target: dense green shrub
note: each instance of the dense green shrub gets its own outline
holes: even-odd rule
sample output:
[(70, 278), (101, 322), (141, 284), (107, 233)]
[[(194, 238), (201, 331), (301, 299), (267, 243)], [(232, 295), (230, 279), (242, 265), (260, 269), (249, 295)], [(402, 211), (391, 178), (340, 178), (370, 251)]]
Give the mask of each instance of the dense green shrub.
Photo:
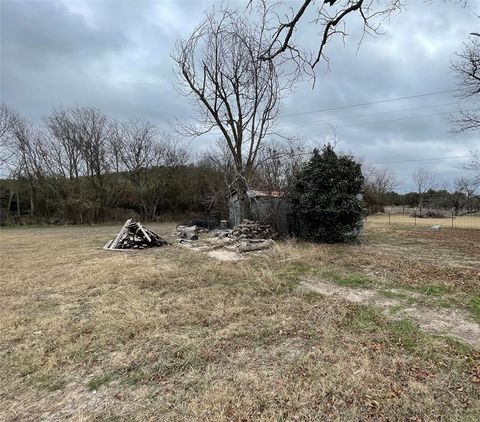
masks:
[(308, 240), (328, 242), (341, 242), (355, 239), (361, 230), (364, 211), (362, 206), (361, 195), (364, 179), (361, 169), (361, 165), (357, 163), (349, 156), (336, 154), (332, 146), (326, 145), (321, 152), (315, 150), (312, 157), (295, 175), (289, 194), (293, 208), (298, 218), (299, 226), (299, 236)]

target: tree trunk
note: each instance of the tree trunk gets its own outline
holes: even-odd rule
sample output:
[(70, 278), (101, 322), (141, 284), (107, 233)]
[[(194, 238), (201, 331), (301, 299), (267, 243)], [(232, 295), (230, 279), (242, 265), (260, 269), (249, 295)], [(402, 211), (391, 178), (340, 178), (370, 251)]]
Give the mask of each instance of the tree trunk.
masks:
[(6, 210), (7, 214), (7, 219), (9, 215), (11, 210), (11, 205), (14, 194), (14, 192), (10, 187), (9, 196), (9, 197)]
[(21, 210), (20, 212), (20, 208), (19, 193), (17, 189), (16, 194), (16, 209), (17, 217), (20, 218)]

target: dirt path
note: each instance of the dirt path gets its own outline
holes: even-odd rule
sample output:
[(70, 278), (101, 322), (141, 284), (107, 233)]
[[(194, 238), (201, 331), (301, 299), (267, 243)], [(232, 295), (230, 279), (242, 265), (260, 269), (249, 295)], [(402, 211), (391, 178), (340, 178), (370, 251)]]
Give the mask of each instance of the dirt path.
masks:
[[(437, 309), (409, 302), (400, 298), (387, 298), (375, 289), (353, 288), (340, 286), (317, 279), (309, 278), (302, 282), (303, 286), (326, 296), (337, 297), (355, 303), (372, 305), (381, 308), (384, 314), (391, 319), (410, 318), (423, 330), (428, 333), (438, 335), (447, 335), (470, 345), (475, 348), (480, 349), (480, 326), (466, 312), (456, 309)], [(419, 298), (420, 294), (410, 293), (411, 298)], [(392, 293), (400, 293), (400, 290), (388, 289)]]

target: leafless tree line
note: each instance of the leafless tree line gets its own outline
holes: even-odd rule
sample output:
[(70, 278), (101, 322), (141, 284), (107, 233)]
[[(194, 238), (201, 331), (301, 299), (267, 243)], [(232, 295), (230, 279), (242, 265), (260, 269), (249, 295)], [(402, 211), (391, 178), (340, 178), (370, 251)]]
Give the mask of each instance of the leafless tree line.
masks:
[[(432, 195), (435, 196), (438, 208), (452, 210), (456, 216), (480, 211), (480, 158), (478, 152), (472, 151), (471, 159), (460, 166), (466, 171), (464, 175), (455, 179), (448, 188), (432, 170), (427, 167), (421, 167), (412, 173), (411, 179), (415, 188), (414, 192), (403, 194), (403, 199), (399, 205), (415, 206), (419, 215), (423, 215), (426, 209), (432, 208)], [(384, 166), (364, 165), (363, 170), (365, 178), (364, 195), (365, 202), (369, 213), (385, 212), (386, 205), (393, 205), (399, 194), (395, 193), (399, 185), (399, 181), (392, 169)], [(405, 204), (408, 196), (409, 204)]]
[[(118, 206), (121, 197), (127, 186), (140, 205), (142, 215), (155, 218), (169, 176), (164, 170), (161, 176), (156, 169), (173, 169), (186, 163), (189, 157), (187, 149), (172, 137), (163, 134), (151, 123), (138, 120), (120, 122), (110, 119), (101, 111), (92, 107), (75, 107), (54, 109), (44, 120), (44, 125), (34, 126), (16, 112), (2, 104), (0, 125), (1, 142), (2, 176), (20, 181), (26, 185), (29, 198), (29, 211), (32, 216), (49, 215), (52, 208), (64, 214), (76, 214), (75, 220), (82, 222), (88, 215), (92, 221), (103, 221), (111, 217), (109, 210)], [(8, 204), (8, 209), (18, 190), (10, 189)], [(17, 210), (19, 213), (19, 202), (17, 197)], [(112, 177), (113, 173), (123, 177)]]
[[(8, 217), (9, 211), (15, 221), (41, 222), (55, 220), (81, 223), (100, 222), (115, 219), (115, 210), (133, 208), (145, 219), (157, 219), (164, 211), (218, 211), (225, 217), (228, 197), (238, 184), (238, 166), (226, 144), (220, 140), (217, 148), (197, 156), (180, 139), (160, 132), (154, 124), (139, 120), (120, 121), (109, 118), (101, 111), (92, 107), (70, 107), (53, 109), (40, 126), (34, 126), (16, 112), (2, 104), (0, 112), (2, 170), (0, 185), (3, 217)], [(249, 188), (277, 191), (285, 190), (291, 173), (308, 155), (306, 144), (292, 141), (274, 144), (267, 140), (257, 150), (258, 157), (251, 169)]]

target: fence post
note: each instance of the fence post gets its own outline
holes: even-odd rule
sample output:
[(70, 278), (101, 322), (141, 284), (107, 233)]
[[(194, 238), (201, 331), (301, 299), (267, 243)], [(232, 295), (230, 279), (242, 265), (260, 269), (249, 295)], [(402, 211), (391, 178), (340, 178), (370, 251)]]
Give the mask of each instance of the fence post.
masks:
[(391, 208), (389, 208), (388, 212), (389, 222), (389, 226), (391, 223)]
[(453, 229), (454, 225), (454, 211), (452, 208), (451, 222), (451, 226)]
[(415, 221), (414, 225), (416, 226), (417, 213), (417, 209), (415, 206), (414, 213), (414, 221)]

